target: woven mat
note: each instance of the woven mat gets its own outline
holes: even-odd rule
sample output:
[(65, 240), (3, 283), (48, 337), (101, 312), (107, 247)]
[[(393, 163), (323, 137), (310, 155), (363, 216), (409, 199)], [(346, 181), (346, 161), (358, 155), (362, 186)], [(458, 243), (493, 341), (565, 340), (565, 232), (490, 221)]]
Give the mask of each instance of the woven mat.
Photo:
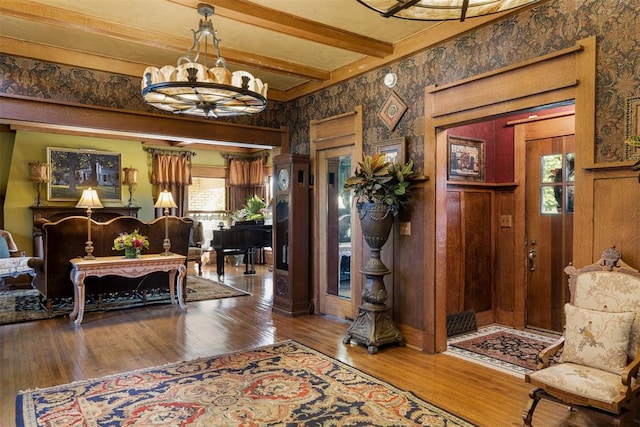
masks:
[(182, 426), (370, 426), (434, 426), (467, 427), (471, 424), (413, 395), (294, 341), (286, 341), (281, 343), (225, 355), (205, 358), (38, 390), (17, 393), (16, 422), (17, 427), (42, 425), (61, 420), (73, 421), (73, 425)]
[(480, 329), (476, 332), (458, 335), (448, 340), (448, 347), (445, 353), (458, 357), (517, 376), (524, 378), (524, 374), (533, 371), (537, 363), (537, 356), (541, 350), (556, 341), (558, 337), (544, 335), (531, 332), (518, 330), (502, 326), (492, 325)]
[[(41, 303), (38, 290), (21, 290), (0, 291), (0, 324), (4, 324), (45, 319), (69, 314), (73, 308), (73, 299), (68, 299), (54, 302), (52, 316), (49, 315)], [(248, 295), (246, 292), (224, 284), (198, 276), (188, 276), (186, 302), (226, 298)], [(85, 307), (85, 313), (140, 306), (143, 302), (140, 294), (136, 292), (122, 292), (104, 297), (103, 306), (100, 311), (95, 301), (88, 297)], [(148, 290), (146, 298), (146, 304), (163, 303), (170, 303), (170, 297), (168, 289), (161, 289), (157, 290)]]

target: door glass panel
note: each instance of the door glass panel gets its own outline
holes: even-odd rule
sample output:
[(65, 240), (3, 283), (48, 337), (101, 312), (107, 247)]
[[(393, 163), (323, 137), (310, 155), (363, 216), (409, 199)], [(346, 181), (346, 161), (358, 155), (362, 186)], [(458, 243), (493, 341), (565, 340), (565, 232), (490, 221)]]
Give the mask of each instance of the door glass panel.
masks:
[(573, 214), (574, 212), (574, 186), (572, 185), (567, 185), (566, 188), (567, 199), (566, 206), (566, 213), (569, 214)]
[(562, 182), (562, 154), (553, 154), (551, 155), (546, 155), (541, 157), (541, 182), (543, 183)]
[(541, 214), (562, 214), (562, 186), (543, 186), (541, 189)]
[(565, 164), (566, 172), (565, 174), (566, 178), (566, 182), (574, 182), (575, 178), (575, 167), (574, 169), (575, 161), (575, 153), (570, 153), (566, 154), (566, 166)]
[(351, 174), (351, 156), (339, 156), (337, 157), (327, 158), (327, 169), (328, 173), (327, 180), (327, 228), (328, 232), (327, 241), (328, 252), (327, 273), (328, 280), (327, 287), (327, 293), (346, 298), (351, 298), (351, 197), (351, 192), (344, 192), (344, 183)]

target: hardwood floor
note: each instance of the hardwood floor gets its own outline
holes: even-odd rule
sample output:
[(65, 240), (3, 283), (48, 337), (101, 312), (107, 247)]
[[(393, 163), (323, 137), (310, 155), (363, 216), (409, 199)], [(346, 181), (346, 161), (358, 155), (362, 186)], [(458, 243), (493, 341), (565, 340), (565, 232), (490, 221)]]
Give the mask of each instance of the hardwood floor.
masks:
[[(82, 327), (75, 327), (68, 317), (0, 326), (0, 402), (0, 425), (12, 425), (15, 418), (15, 395), (20, 390), (45, 387), (205, 356), (215, 355), (293, 339), (419, 396), (480, 426), (522, 426), (521, 416), (528, 399), (529, 386), (522, 379), (443, 354), (429, 355), (408, 347), (382, 346), (378, 354), (370, 355), (363, 345), (343, 345), (342, 340), (350, 322), (326, 316), (305, 316), (293, 318), (271, 313), (272, 286), (271, 275), (266, 268), (258, 266), (258, 275), (244, 276), (242, 268), (227, 267), (226, 283), (251, 292), (251, 296), (189, 303), (186, 313), (174, 306), (158, 305), (99, 313), (87, 313)], [(598, 426), (607, 424), (609, 420), (586, 411), (568, 411), (565, 407), (542, 401), (535, 413), (534, 426)], [(215, 277), (215, 267), (205, 266), (204, 277)]]

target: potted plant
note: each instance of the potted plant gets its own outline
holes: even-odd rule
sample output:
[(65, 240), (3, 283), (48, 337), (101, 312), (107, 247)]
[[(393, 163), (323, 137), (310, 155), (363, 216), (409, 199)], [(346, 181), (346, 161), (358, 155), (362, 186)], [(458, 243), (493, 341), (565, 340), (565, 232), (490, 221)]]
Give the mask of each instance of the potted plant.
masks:
[(404, 342), (401, 332), (394, 324), (385, 301), (388, 297), (383, 278), (390, 272), (380, 258), (380, 252), (387, 240), (393, 224), (393, 217), (397, 215), (400, 208), (410, 201), (411, 179), (418, 175), (414, 172), (412, 160), (404, 164), (387, 161), (385, 153), (378, 153), (371, 156), (367, 155), (359, 162), (354, 174), (345, 181), (345, 191), (354, 191), (363, 236), (371, 250), (370, 259), (361, 271), (366, 277), (362, 293), (363, 304), (359, 308), (359, 313), (347, 331), (343, 341), (346, 345), (353, 339), (368, 346), (369, 353), (376, 353), (379, 345)]
[(236, 222), (245, 221), (256, 221), (264, 219), (264, 215), (263, 210), (266, 206), (266, 204), (259, 196), (255, 195), (248, 199), (245, 205), (231, 214), (232, 219)]
[(404, 164), (387, 161), (385, 153), (378, 153), (371, 155), (365, 155), (362, 161), (358, 165), (353, 176), (346, 179), (344, 187), (345, 191), (354, 191), (356, 201), (365, 239), (371, 248), (381, 248), (387, 239), (393, 223), (393, 216), (397, 215), (400, 208), (409, 202), (410, 196), (411, 179), (418, 175), (413, 169), (413, 164), (411, 160)]
[[(635, 135), (630, 137), (625, 140), (625, 143), (633, 147), (639, 148), (640, 146), (640, 135)], [(640, 160), (638, 160), (632, 167), (633, 172), (634, 171), (640, 171)], [(638, 181), (640, 184), (640, 174), (638, 177)]]
[(410, 193), (411, 179), (417, 176), (413, 169), (413, 164), (411, 160), (404, 164), (387, 161), (385, 153), (377, 153), (373, 155), (365, 155), (362, 162), (359, 162), (354, 175), (346, 179), (344, 187), (345, 191), (353, 190), (358, 204), (367, 203), (382, 203), (388, 206), (393, 215), (397, 215), (400, 207), (406, 204), (410, 199)]

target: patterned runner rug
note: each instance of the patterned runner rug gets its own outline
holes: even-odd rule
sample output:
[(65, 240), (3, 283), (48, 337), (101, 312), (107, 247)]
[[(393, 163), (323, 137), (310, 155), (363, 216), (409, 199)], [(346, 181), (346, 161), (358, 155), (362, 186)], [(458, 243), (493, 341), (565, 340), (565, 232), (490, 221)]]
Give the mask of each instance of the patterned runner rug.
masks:
[[(44, 319), (50, 317), (40, 301), (39, 292), (32, 289), (22, 290), (0, 291), (0, 324), (4, 324)], [(187, 302), (205, 300), (225, 298), (248, 295), (248, 293), (224, 284), (197, 276), (187, 276)], [(85, 313), (138, 306), (143, 304), (142, 295), (138, 292), (120, 292), (104, 296), (102, 310), (98, 306), (89, 296), (85, 306)], [(168, 289), (147, 290), (146, 299), (146, 304), (159, 303), (170, 303), (170, 297)], [(53, 317), (62, 316), (70, 313), (73, 308), (73, 299), (66, 299), (53, 303)]]
[(524, 378), (524, 374), (533, 371), (537, 364), (537, 356), (540, 351), (557, 340), (558, 337), (548, 336), (531, 332), (518, 330), (502, 326), (492, 325), (480, 329), (476, 332), (467, 333), (451, 337), (448, 341), (448, 347), (445, 353), (468, 360)]
[(44, 389), (18, 393), (16, 403), (17, 426), (51, 425), (62, 422), (66, 425), (159, 426), (297, 426), (301, 425), (330, 426), (473, 426), (465, 421), (421, 399), (294, 341), (287, 341), (256, 349), (180, 363)]

